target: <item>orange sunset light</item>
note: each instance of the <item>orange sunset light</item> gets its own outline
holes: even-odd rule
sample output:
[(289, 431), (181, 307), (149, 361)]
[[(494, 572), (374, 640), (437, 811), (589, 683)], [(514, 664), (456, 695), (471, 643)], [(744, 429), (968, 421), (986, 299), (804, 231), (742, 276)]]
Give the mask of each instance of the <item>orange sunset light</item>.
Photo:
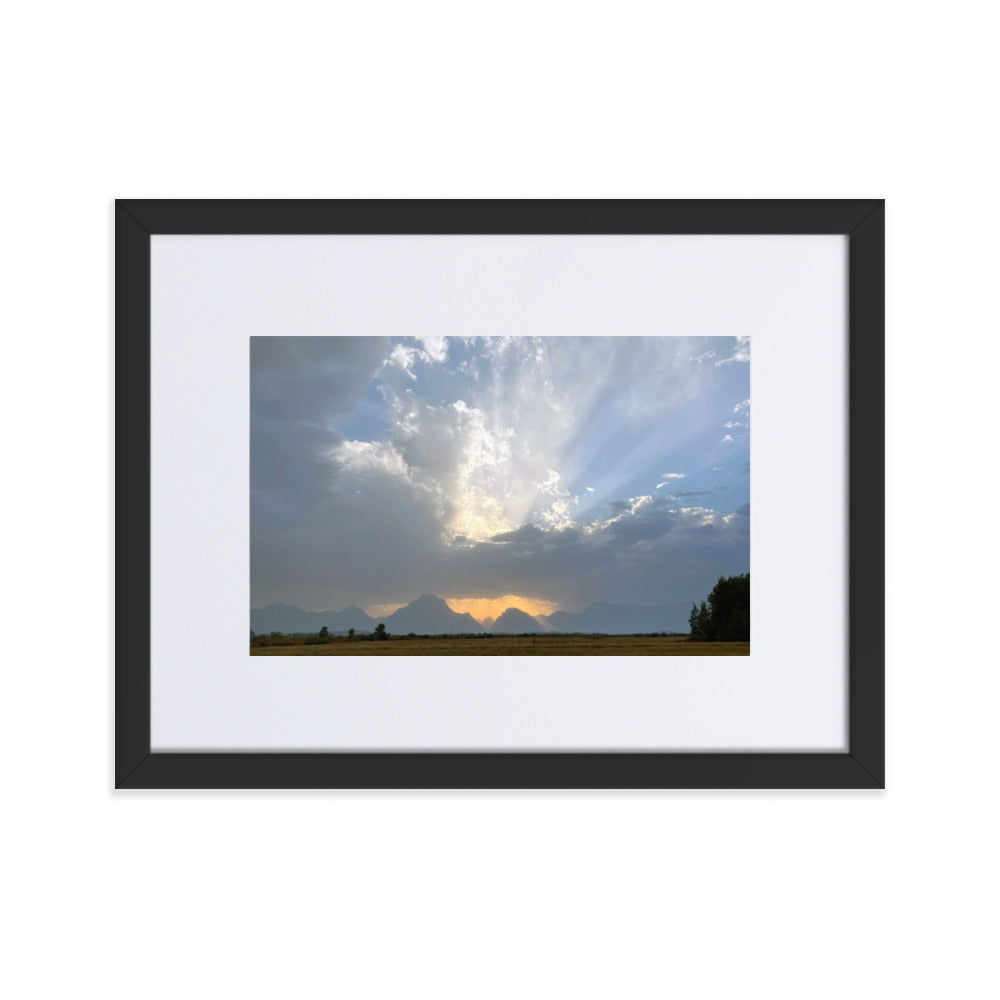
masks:
[(560, 608), (553, 602), (529, 597), (514, 595), (506, 595), (501, 597), (491, 598), (445, 598), (446, 604), (457, 613), (470, 613), (475, 619), (496, 618), (508, 608), (515, 607), (530, 615), (549, 615)]

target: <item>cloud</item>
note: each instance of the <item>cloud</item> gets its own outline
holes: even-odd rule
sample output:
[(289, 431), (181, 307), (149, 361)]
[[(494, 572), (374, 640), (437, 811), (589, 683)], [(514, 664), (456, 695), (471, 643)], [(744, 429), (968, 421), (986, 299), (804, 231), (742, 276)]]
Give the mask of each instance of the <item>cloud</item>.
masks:
[[(637, 553), (661, 551), (664, 537), (669, 534), (677, 537), (676, 545), (683, 547), (691, 543), (691, 539), (701, 539), (708, 533), (733, 541), (746, 535), (745, 516), (738, 511), (725, 516), (711, 508), (696, 506), (679, 508), (671, 506), (671, 498), (646, 495), (619, 502), (615, 516), (593, 523), (587, 537), (591, 543), (620, 549), (622, 543), (627, 543), (632, 557)], [(677, 496), (689, 498), (699, 495), (710, 495), (708, 491), (690, 491)]]
[[(666, 413), (696, 394), (690, 374), (681, 367), (678, 351), (664, 340), (627, 338), (506, 338), (463, 339), (453, 358), (443, 337), (439, 343), (405, 341), (393, 344), (385, 363), (386, 374), (398, 370), (414, 383), (417, 365), (434, 357), (454, 360), (456, 373), (473, 364), (479, 377), (464, 384), (463, 397), (448, 405), (432, 405), (416, 387), (385, 380), (381, 389), (389, 407), (391, 455), (384, 455), (384, 467), (436, 497), (444, 518), (443, 534), (484, 540), (524, 522), (529, 513), (552, 527), (570, 524), (581, 497), (596, 490), (591, 486), (572, 491), (567, 483), (581, 470), (573, 458), (565, 459), (581, 434), (599, 446), (605, 438), (614, 451), (606, 475), (643, 462), (642, 451), (654, 452), (659, 442), (640, 436), (623, 443), (615, 432), (624, 421), (637, 421)], [(349, 448), (338, 444), (333, 456), (343, 462)], [(669, 473), (666, 478), (680, 478), (682, 473)]]
[(437, 363), (443, 363), (447, 358), (448, 354), (449, 338), (442, 336), (425, 336), (420, 339), (423, 349), (424, 355), (431, 361)]
[(342, 441), (331, 449), (331, 456), (343, 469), (363, 475), (380, 472), (393, 476), (398, 476), (405, 479), (409, 477), (409, 468), (397, 449), (391, 443), (350, 441)]
[(536, 525), (532, 524), (524, 524), (513, 530), (495, 535), (489, 540), (493, 542), (536, 542), (540, 541), (544, 538), (546, 533)]
[(535, 484), (539, 491), (543, 494), (555, 496), (568, 496), (569, 492), (558, 487), (561, 477), (557, 471), (549, 469), (544, 481)]
[(393, 346), (384, 364), (388, 368), (395, 367), (404, 373), (412, 381), (418, 380), (413, 368), (419, 363), (442, 363), (448, 358), (449, 338), (440, 336), (426, 336), (418, 339), (419, 345), (398, 343)]
[[(422, 592), (482, 597), (522, 594), (577, 610), (600, 599), (649, 604), (706, 593), (720, 573), (748, 569), (748, 540), (740, 518), (699, 507), (677, 508), (706, 491), (685, 491), (665, 497), (659, 485), (676, 486), (686, 473), (655, 471), (674, 464), (696, 435), (710, 441), (720, 414), (732, 407), (732, 370), (688, 363), (706, 344), (692, 338), (296, 338), (257, 338), (251, 353), (251, 576), (254, 607), (276, 600), (318, 608), (406, 602)], [(595, 496), (627, 497), (596, 507)], [(660, 478), (652, 496), (641, 492)]]
[(750, 359), (750, 336), (741, 336), (734, 339), (735, 343), (729, 355), (715, 362), (716, 367), (724, 366), (734, 363), (749, 363)]
[(734, 443), (736, 438), (742, 437), (748, 434), (750, 427), (749, 422), (750, 400), (748, 398), (733, 405), (731, 413), (745, 418), (740, 420), (730, 418), (724, 422), (723, 427), (728, 432), (721, 439), (722, 443)]
[(416, 376), (413, 371), (415, 363), (427, 356), (417, 348), (396, 344), (385, 361), (386, 366), (393, 366), (404, 372), (411, 380), (416, 381)]
[(727, 516), (703, 506), (676, 508), (654, 497), (644, 496), (616, 502), (625, 509), (585, 527), (550, 530), (532, 525), (522, 526), (512, 534), (512, 544), (481, 543), (455, 553), (450, 565), (458, 586), (475, 587), (480, 573), (492, 580), (518, 582), (517, 592), (540, 593), (560, 606), (579, 610), (598, 600), (652, 604), (678, 600), (686, 601), (708, 590), (721, 573), (744, 572), (749, 569), (749, 519), (742, 509)]
[(389, 350), (389, 338), (253, 337), (250, 341), (251, 412), (250, 421), (251, 500), (256, 526), (265, 528), (274, 520), (306, 519), (330, 478), (329, 457), (331, 447), (343, 439), (336, 427), (354, 413)]

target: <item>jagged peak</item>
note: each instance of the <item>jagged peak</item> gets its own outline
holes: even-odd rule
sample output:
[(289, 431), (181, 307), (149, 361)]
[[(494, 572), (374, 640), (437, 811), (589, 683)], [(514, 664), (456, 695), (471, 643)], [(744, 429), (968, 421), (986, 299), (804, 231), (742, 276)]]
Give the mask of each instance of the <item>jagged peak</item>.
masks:
[(526, 618), (532, 621), (538, 621), (534, 617), (521, 609), (514, 607), (509, 607), (503, 611), (494, 624), (510, 618)]
[(447, 602), (433, 594), (425, 593), (416, 599), (410, 602), (409, 606), (421, 604), (428, 604), (433, 603), (437, 605), (443, 605), (447, 606)]

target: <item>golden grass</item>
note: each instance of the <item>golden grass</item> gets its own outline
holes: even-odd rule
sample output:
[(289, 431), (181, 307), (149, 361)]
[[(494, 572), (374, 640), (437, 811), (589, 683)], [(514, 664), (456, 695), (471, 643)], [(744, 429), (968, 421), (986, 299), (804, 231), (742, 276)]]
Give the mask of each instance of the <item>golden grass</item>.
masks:
[(750, 651), (750, 642), (723, 642), (715, 643), (693, 642), (683, 636), (657, 637), (637, 636), (540, 635), (526, 636), (463, 637), (376, 641), (346, 641), (323, 645), (297, 645), (253, 647), (250, 655), (277, 656), (539, 656), (545, 655), (622, 656), (747, 656)]

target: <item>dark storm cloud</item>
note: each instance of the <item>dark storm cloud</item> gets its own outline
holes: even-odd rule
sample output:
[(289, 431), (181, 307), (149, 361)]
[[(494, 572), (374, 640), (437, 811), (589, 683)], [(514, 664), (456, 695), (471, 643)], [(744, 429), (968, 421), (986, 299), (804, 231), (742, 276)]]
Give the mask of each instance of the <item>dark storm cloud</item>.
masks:
[(530, 524), (524, 524), (511, 531), (502, 533), (492, 536), (490, 540), (494, 542), (539, 542), (546, 537), (546, 532), (536, 525)]
[[(270, 526), (298, 525), (323, 499), (333, 470), (327, 458), (331, 448), (344, 439), (332, 426), (334, 419), (351, 415), (384, 358), (388, 345), (388, 338), (292, 338), (255, 337), (250, 340), (251, 405), (250, 448), (254, 541)], [(263, 575), (271, 568), (258, 560), (254, 568)]]
[(565, 607), (578, 610), (599, 600), (616, 600), (628, 603), (664, 603), (707, 592), (720, 574), (748, 571), (748, 518), (739, 513), (724, 517), (698, 508), (672, 512), (652, 505), (647, 510), (625, 515), (608, 526), (594, 528), (587, 532), (577, 528), (542, 533), (542, 541), (528, 553), (518, 547), (485, 543), (457, 551), (448, 559), (447, 574), (457, 587), (476, 593), (495, 585), (495, 593), (541, 593)]

